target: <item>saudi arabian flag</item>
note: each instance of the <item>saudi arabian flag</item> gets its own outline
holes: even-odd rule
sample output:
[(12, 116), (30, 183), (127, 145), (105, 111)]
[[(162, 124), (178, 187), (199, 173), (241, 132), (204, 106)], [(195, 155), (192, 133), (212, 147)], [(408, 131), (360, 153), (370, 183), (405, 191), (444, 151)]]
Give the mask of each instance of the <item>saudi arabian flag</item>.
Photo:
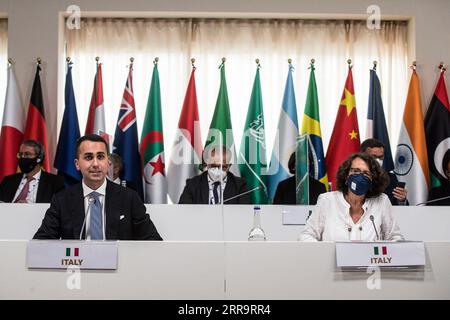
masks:
[(205, 149), (215, 146), (226, 145), (231, 154), (231, 161), (232, 165), (230, 171), (235, 175), (240, 176), (239, 169), (236, 163), (236, 156), (235, 145), (232, 130), (229, 102), (228, 97), (225, 73), (225, 58), (223, 58), (220, 67), (220, 86), (217, 100), (213, 117), (210, 126), (205, 146)]
[(142, 134), (141, 136), (140, 151), (144, 167), (144, 189), (146, 203), (161, 204), (167, 203), (167, 183), (165, 171), (164, 148), (163, 131), (161, 105), (161, 99), (159, 77), (157, 65), (157, 59), (155, 59), (153, 73), (144, 121)]
[(267, 182), (266, 184), (267, 173), (266, 148), (265, 141), (264, 118), (260, 79), (259, 64), (256, 73), (251, 96), (239, 153), (238, 157), (241, 176), (245, 178), (247, 183), (247, 189), (251, 190), (260, 186), (261, 188), (251, 192), (252, 204), (268, 204)]

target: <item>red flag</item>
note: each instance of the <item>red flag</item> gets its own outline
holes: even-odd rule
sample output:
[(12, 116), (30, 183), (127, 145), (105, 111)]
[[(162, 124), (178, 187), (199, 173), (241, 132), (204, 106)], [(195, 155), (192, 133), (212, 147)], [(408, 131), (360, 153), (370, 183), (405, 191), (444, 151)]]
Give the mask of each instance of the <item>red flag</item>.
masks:
[(329, 144), (326, 156), (326, 169), (327, 167), (329, 181), (332, 182), (332, 189), (336, 191), (336, 174), (338, 169), (342, 162), (346, 160), (351, 154), (360, 151), (360, 144), (359, 131), (357, 117), (356, 105), (351, 67), (349, 67), (348, 74), (335, 122), (334, 128), (332, 134)]
[(17, 155), (23, 138), (24, 122), (24, 112), (19, 93), (15, 76), (12, 66), (11, 64), (8, 68), (8, 79), (4, 110), (3, 115), (3, 119), (0, 138), (0, 181), (2, 181), (4, 176), (16, 173), (17, 169)]
[(104, 109), (103, 94), (102, 77), (102, 73), (101, 64), (97, 64), (97, 72), (94, 81), (94, 85), (91, 100), (85, 134), (98, 134), (101, 132), (105, 133), (106, 131)]
[(48, 149), (45, 117), (44, 108), (40, 78), (39, 73), (41, 69), (39, 63), (36, 69), (36, 73), (33, 85), (31, 97), (29, 106), (24, 135), (24, 140), (34, 140), (39, 142), (43, 145), (46, 156), (42, 165), (46, 171), (50, 171), (50, 164), (48, 156)]
[(199, 116), (195, 80), (195, 66), (191, 74), (179, 120), (175, 139), (169, 164), (169, 169), (167, 175), (169, 195), (173, 203), (178, 203), (183, 190), (185, 186), (186, 179), (193, 177), (200, 173), (199, 166), (202, 154), (202, 144), (200, 127), (199, 122)]

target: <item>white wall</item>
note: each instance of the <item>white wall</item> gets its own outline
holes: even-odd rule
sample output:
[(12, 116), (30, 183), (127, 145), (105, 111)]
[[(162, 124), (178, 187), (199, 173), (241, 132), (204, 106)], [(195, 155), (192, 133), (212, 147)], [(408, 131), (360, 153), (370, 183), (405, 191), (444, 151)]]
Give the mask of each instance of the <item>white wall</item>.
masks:
[[(35, 60), (38, 56), (42, 58), (44, 71), (41, 75), (48, 128), (51, 132), (60, 132), (56, 129), (62, 119), (57, 119), (57, 108), (63, 108), (63, 78), (64, 74), (63, 47), (63, 25), (62, 16), (69, 5), (78, 5), (84, 15), (135, 16), (203, 16), (215, 17), (219, 16), (236, 17), (310, 17), (361, 18), (367, 16), (366, 11), (368, 6), (374, 4), (380, 6), (382, 18), (395, 18), (410, 19), (410, 51), (409, 60), (417, 60), (419, 73), (422, 81), (423, 107), (425, 112), (432, 95), (439, 72), (436, 66), (441, 61), (450, 63), (450, 0), (398, 0), (394, 1), (382, 0), (351, 0), (343, 1), (321, 0), (312, 1), (302, 0), (158, 0), (151, 1), (139, 0), (60, 0), (0, 0), (0, 15), (8, 16), (8, 55), (16, 61), (16, 73), (23, 101), (28, 105), (35, 68)], [(51, 135), (49, 143), (51, 160), (56, 146), (56, 135)], [(450, 80), (447, 73), (446, 82)]]

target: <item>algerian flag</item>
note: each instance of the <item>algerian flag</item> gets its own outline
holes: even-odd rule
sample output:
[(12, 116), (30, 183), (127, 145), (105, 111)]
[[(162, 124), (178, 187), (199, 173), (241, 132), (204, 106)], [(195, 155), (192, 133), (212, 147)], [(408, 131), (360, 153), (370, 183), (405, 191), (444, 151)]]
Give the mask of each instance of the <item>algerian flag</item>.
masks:
[(144, 171), (144, 184), (145, 202), (157, 204), (167, 203), (167, 184), (165, 172), (164, 147), (163, 132), (160, 88), (159, 77), (157, 65), (157, 59), (155, 59), (151, 85), (147, 105), (140, 145), (140, 152), (143, 159)]
[(268, 204), (267, 183), (266, 184), (267, 175), (266, 147), (265, 142), (264, 118), (260, 78), (259, 66), (258, 64), (247, 114), (246, 122), (240, 148), (239, 157), (239, 167), (242, 177), (245, 177), (247, 184), (247, 189), (251, 190), (258, 187), (263, 187), (251, 192), (252, 204)]
[(221, 78), (219, 91), (214, 113), (210, 126), (205, 146), (206, 147), (225, 145), (231, 153), (231, 161), (232, 165), (230, 171), (235, 175), (240, 176), (239, 169), (236, 163), (236, 155), (234, 139), (233, 137), (231, 120), (229, 103), (227, 89), (225, 73), (225, 59), (223, 59), (223, 63), (219, 66), (220, 70)]

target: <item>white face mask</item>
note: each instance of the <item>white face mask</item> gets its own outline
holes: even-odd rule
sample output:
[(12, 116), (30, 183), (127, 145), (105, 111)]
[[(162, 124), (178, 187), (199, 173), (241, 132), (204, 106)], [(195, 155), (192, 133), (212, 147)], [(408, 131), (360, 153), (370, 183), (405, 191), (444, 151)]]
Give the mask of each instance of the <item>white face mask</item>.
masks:
[(225, 178), (226, 174), (226, 172), (225, 172), (219, 168), (208, 168), (208, 174), (211, 180), (215, 182), (217, 182), (221, 181)]
[(381, 168), (383, 165), (383, 160), (381, 159), (376, 158), (376, 160), (379, 164)]

